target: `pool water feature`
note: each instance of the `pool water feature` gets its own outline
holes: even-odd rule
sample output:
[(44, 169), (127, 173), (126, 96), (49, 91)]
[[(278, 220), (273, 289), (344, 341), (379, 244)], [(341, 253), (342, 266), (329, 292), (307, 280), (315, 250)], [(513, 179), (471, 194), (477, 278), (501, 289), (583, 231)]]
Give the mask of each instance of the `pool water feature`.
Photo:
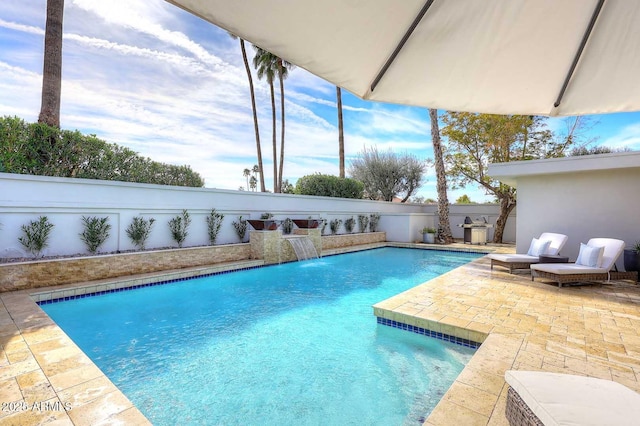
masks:
[(314, 245), (310, 238), (303, 236), (295, 236), (291, 237), (284, 239), (290, 243), (298, 260), (303, 260), (319, 258)]
[(473, 349), (378, 324), (370, 306), (480, 256), (476, 254), (390, 248), (383, 248), (301, 262), (295, 262), (50, 304), (41, 306), (147, 417), (154, 425), (197, 424), (287, 425), (294, 424), (373, 424), (390, 425), (422, 423), (474, 353)]

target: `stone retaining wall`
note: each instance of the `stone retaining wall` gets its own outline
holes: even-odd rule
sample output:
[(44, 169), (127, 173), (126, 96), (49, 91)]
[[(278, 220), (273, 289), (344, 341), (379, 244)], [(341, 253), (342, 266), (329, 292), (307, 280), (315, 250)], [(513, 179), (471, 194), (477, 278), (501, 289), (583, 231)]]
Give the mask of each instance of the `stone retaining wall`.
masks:
[[(251, 249), (251, 244), (246, 243), (180, 249), (136, 252), (108, 255), (14, 263), (0, 264), (0, 292), (29, 289), (148, 273), (238, 261), (264, 258), (265, 254), (264, 248), (259, 253)], [(347, 234), (321, 237), (322, 250), (328, 250), (387, 241), (385, 232)], [(283, 259), (280, 244), (282, 237), (278, 232), (277, 239), (277, 248), (269, 251), (277, 254), (277, 259), (265, 259), (265, 263), (277, 263), (283, 261), (295, 260), (295, 255), (287, 243)], [(251, 233), (254, 246), (262, 240)], [(310, 235), (316, 247), (319, 243), (317, 235)], [(272, 230), (267, 236), (277, 236)]]
[(226, 262), (240, 261), (250, 259), (251, 253), (250, 244), (231, 244), (226, 245), (140, 252), (42, 261), (0, 264), (0, 292), (34, 288), (88, 281), (131, 275), (215, 264)]
[(384, 242), (386, 241), (386, 232), (375, 232), (369, 233), (346, 234), (326, 236), (322, 236), (322, 250), (326, 250), (335, 249), (352, 246)]

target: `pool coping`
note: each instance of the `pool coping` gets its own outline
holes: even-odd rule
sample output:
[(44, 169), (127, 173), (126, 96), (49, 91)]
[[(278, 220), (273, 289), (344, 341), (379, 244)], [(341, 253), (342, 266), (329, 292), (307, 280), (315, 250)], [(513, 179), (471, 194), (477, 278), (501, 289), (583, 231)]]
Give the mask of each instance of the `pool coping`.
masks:
[[(0, 364), (3, 368), (0, 374), (0, 401), (17, 402), (11, 407), (16, 409), (0, 412), (0, 423), (43, 424), (54, 421), (61, 424), (87, 425), (102, 421), (138, 424), (151, 424), (145, 417), (53, 320), (48, 317), (36, 302), (69, 297), (81, 297), (90, 293), (120, 291), (128, 287), (151, 285), (160, 281), (176, 280), (262, 266), (264, 261), (244, 261), (205, 267), (199, 267), (90, 282), (69, 284), (46, 288), (31, 289), (0, 293), (0, 341), (3, 347)], [(433, 245), (394, 243), (386, 242), (328, 250), (323, 256), (359, 251), (383, 247), (399, 247), (443, 250), (443, 246)], [(487, 253), (492, 250), (447, 246), (446, 251), (458, 251)], [(484, 338), (485, 342), (491, 343), (494, 339)], [(1, 307), (7, 314), (3, 315)]]

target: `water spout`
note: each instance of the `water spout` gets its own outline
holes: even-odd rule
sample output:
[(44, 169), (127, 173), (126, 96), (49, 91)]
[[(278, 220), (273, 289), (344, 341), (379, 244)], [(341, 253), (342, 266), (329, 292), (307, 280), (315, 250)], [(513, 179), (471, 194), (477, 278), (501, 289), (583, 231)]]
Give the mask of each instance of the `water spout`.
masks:
[(298, 259), (299, 260), (314, 259), (318, 258), (318, 254), (313, 243), (310, 238), (303, 236), (293, 237), (286, 238), (291, 245)]

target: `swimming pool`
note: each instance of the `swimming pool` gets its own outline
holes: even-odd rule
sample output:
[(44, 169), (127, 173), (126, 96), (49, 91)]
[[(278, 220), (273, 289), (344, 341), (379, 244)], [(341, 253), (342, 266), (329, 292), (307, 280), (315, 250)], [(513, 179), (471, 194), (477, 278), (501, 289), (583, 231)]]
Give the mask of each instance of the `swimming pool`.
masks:
[(382, 248), (310, 261), (289, 263), (50, 304), (41, 306), (56, 322), (155, 425), (190, 424), (385, 424), (420, 424), (432, 410), (473, 354), (472, 349), (377, 324), (372, 312), (371, 305), (481, 256), (476, 254), (390, 248)]

